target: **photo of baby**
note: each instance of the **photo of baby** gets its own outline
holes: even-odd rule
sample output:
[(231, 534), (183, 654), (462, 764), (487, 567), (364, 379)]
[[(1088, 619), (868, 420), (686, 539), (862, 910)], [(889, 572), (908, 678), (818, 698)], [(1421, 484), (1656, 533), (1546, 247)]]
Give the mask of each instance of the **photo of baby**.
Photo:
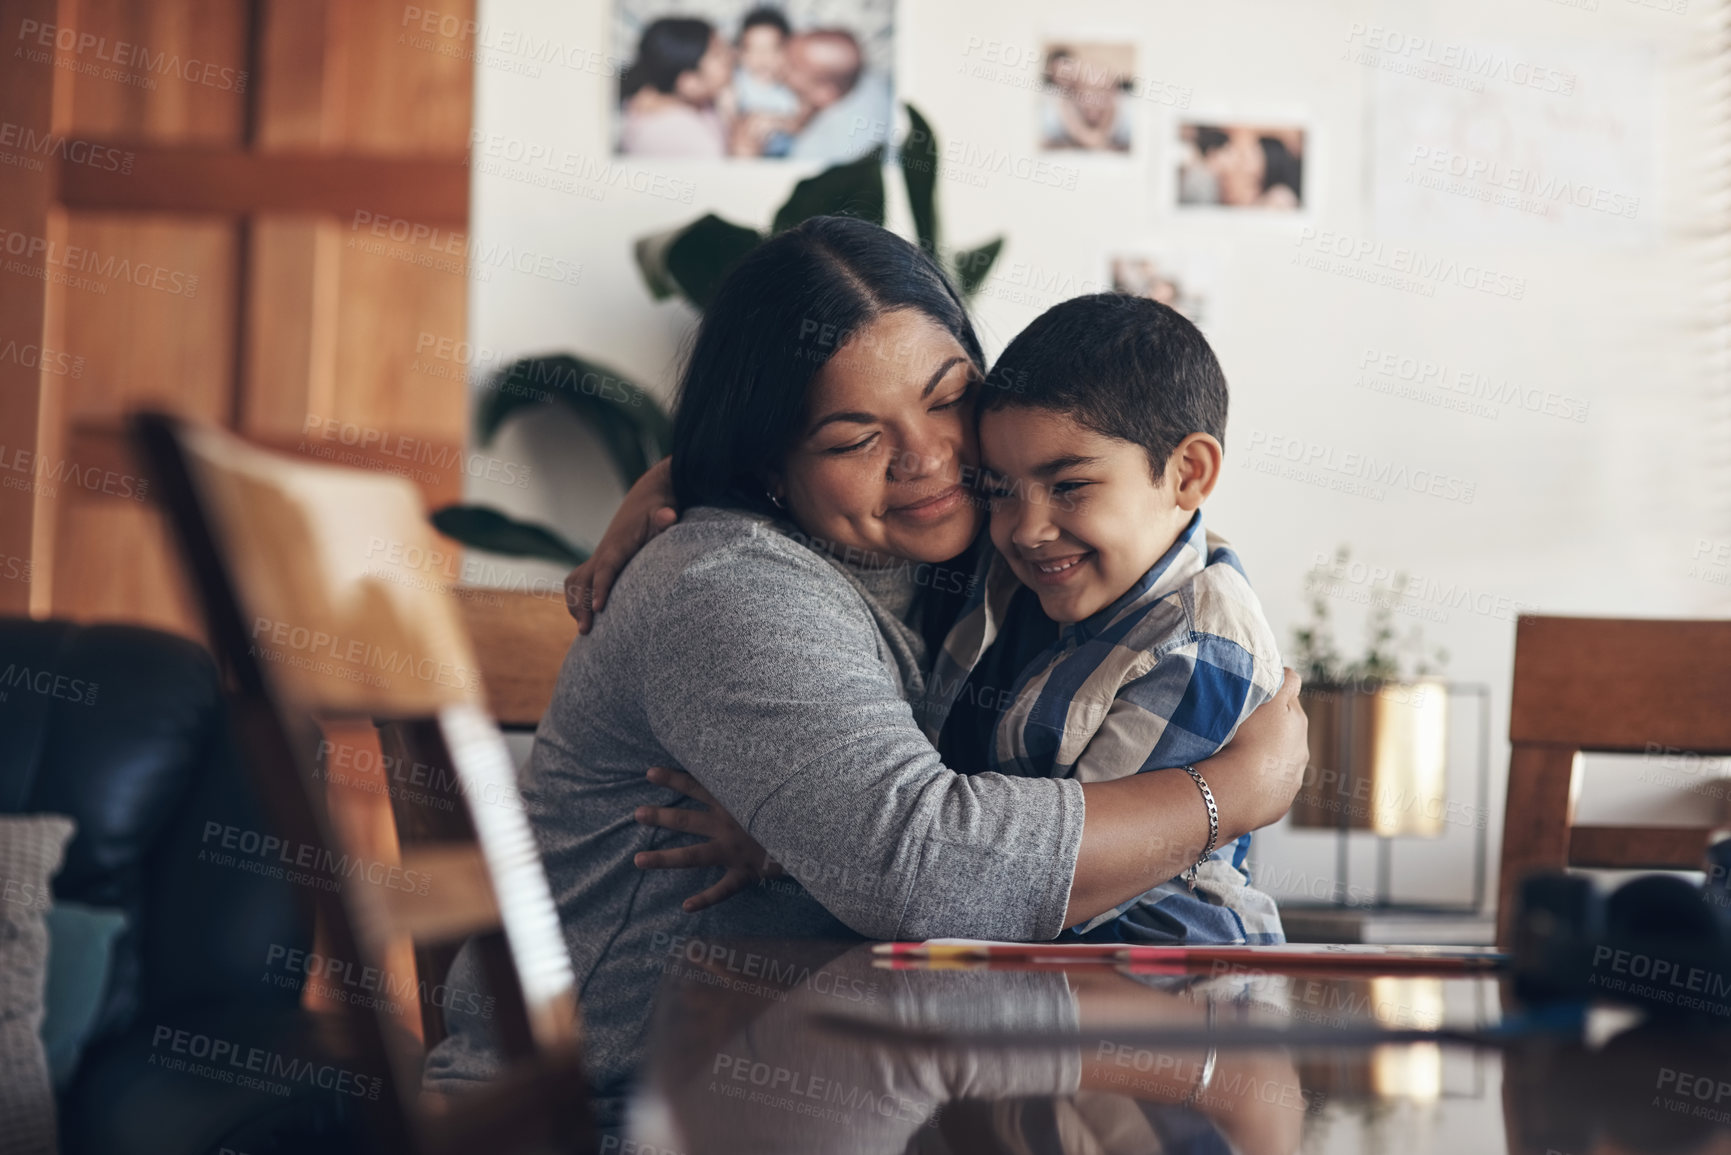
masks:
[(706, 159), (786, 159), (838, 163), (859, 157), (886, 139), (892, 118), (893, 0), (791, 0), (776, 6), (737, 0), (619, 0), (615, 23), (616, 56), (626, 63), (620, 74), (616, 151), (631, 156)]
[(1182, 122), (1179, 126), (1179, 158), (1177, 197), (1178, 205), (1295, 211), (1303, 207), (1303, 170), (1306, 130), (1300, 126), (1233, 123)]
[(1127, 153), (1133, 144), (1134, 45), (1126, 43), (1052, 43), (1046, 47), (1039, 130), (1041, 147), (1048, 150), (1074, 150)]

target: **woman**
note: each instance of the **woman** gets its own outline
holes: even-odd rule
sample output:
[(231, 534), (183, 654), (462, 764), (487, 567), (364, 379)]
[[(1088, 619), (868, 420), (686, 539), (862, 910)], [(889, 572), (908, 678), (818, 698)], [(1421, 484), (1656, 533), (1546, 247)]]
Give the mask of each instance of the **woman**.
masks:
[(727, 127), (717, 105), (727, 94), (732, 76), (732, 50), (707, 21), (693, 18), (670, 18), (653, 21), (642, 33), (636, 61), (621, 75), (622, 123), (620, 151), (628, 155), (715, 159), (727, 155)]
[[(753, 250), (730, 272), (701, 324), (682, 383), (673, 439), (672, 484), (684, 517), (633, 557), (583, 642), (569, 651), (522, 788), (575, 962), (584, 1007), (586, 1054), (604, 1125), (616, 1118), (640, 1049), (658, 976), (715, 939), (965, 936), (1040, 941), (1172, 877), (1200, 855), (1210, 830), (1200, 796), (1187, 775), (1155, 773), (1103, 784), (954, 773), (923, 734), (912, 711), (970, 574), (984, 516), (966, 486), (977, 465), (971, 400), (981, 381), (981, 352), (960, 300), (927, 254), (879, 227), (855, 220), (817, 217)], [(669, 799), (645, 767), (685, 766), (795, 881), (747, 889), (692, 916), (681, 911), (693, 877), (686, 870), (639, 871), (633, 863), (645, 853), (685, 866), (714, 847), (666, 851), (667, 831), (631, 820)], [(1285, 691), (1244, 725), (1234, 745), (1199, 767), (1214, 789), (1222, 842), (1279, 819), (1295, 794), (1307, 750), (1291, 674)], [(495, 1070), (483, 1023), (450, 1013), (452, 1036), (428, 1057), (427, 1086), (445, 1091)], [(682, 807), (659, 816), (676, 829), (726, 817)], [(1033, 630), (1011, 621), (1005, 637), (1043, 646)], [(636, 494), (626, 524), (659, 500)], [(957, 749), (968, 748), (969, 726), (955, 727)], [(467, 959), (450, 982), (473, 983)]]

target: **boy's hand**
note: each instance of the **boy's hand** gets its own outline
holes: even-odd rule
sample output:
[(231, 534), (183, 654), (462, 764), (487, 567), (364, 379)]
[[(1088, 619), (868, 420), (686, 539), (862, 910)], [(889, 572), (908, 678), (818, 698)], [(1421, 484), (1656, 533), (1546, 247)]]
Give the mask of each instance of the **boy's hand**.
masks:
[(783, 870), (691, 775), (675, 770), (655, 766), (646, 772), (650, 781), (669, 788), (704, 805), (705, 811), (676, 807), (639, 806), (633, 815), (638, 823), (702, 836), (708, 841), (667, 850), (639, 852), (633, 859), (639, 869), (672, 869), (719, 865), (727, 868), (721, 881), (684, 901), (683, 908), (689, 914), (717, 904), (765, 878), (782, 876)]
[(649, 469), (630, 489), (589, 560), (574, 568), (565, 578), (564, 589), (568, 610), (577, 623), (580, 634), (587, 634), (592, 626), (594, 614), (602, 610), (612, 585), (625, 566), (648, 542), (679, 519), (671, 482), (670, 459), (664, 458)]

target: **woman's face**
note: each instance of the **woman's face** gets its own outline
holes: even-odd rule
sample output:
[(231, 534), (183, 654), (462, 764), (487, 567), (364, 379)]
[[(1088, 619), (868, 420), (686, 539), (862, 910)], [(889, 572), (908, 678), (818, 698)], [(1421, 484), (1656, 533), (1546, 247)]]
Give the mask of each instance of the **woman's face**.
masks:
[(694, 67), (680, 74), (675, 85), (676, 95), (689, 103), (701, 105), (713, 102), (731, 81), (733, 56), (731, 48), (718, 33), (712, 35), (708, 48)]
[(865, 565), (887, 565), (899, 560), (942, 562), (963, 553), (979, 530), (984, 513), (970, 486), (978, 462), (973, 406), (980, 371), (954, 336), (920, 311), (907, 309), (890, 312), (857, 333), (830, 358), (811, 384), (804, 427), (772, 488), (802, 531), (843, 551), (858, 550)]
[(1228, 142), (1210, 155), (1208, 162), (1218, 178), (1222, 203), (1238, 206), (1255, 204), (1262, 192), (1266, 171), (1266, 159), (1257, 132), (1249, 129), (1236, 128), (1228, 130)]

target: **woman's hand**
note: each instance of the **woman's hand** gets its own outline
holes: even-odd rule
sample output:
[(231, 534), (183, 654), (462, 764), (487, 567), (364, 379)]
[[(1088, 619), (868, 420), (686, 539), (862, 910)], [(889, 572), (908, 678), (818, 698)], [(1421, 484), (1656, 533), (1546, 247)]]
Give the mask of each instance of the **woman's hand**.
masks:
[(678, 517), (671, 479), (670, 459), (664, 459), (649, 468), (629, 490), (591, 557), (568, 574), (564, 586), (568, 610), (576, 621), (580, 634), (588, 634), (593, 622), (593, 614), (603, 608), (611, 586), (627, 563), (655, 536), (676, 522)]
[(1252, 779), (1251, 787), (1240, 792), (1239, 803), (1246, 807), (1245, 824), (1248, 830), (1277, 823), (1287, 813), (1298, 790), (1309, 760), (1308, 719), (1298, 699), (1302, 678), (1288, 667), (1281, 687), (1273, 698), (1253, 711), (1240, 726), (1229, 745), (1211, 760), (1213, 773), (1225, 769), (1217, 764), (1229, 758), (1239, 773)]
[(641, 824), (702, 836), (709, 841), (668, 850), (639, 852), (633, 859), (639, 869), (672, 869), (719, 865), (727, 868), (721, 881), (684, 901), (683, 909), (690, 914), (718, 903), (765, 878), (782, 876), (783, 870), (733, 818), (692, 776), (683, 772), (655, 766), (646, 772), (649, 780), (691, 798), (708, 809), (700, 811), (687, 808), (641, 806), (633, 816)]
[[(1207, 840), (1209, 825), (1199, 793), (1187, 775), (1169, 769), (1083, 785), (1086, 813), (1063, 926), (1075, 926), (1177, 874), (1196, 861)], [(1292, 805), (1308, 761), (1308, 725), (1298, 698), (1301, 678), (1288, 668), (1280, 691), (1246, 718), (1227, 746), (1197, 765), (1217, 801), (1219, 845), (1278, 821)]]

